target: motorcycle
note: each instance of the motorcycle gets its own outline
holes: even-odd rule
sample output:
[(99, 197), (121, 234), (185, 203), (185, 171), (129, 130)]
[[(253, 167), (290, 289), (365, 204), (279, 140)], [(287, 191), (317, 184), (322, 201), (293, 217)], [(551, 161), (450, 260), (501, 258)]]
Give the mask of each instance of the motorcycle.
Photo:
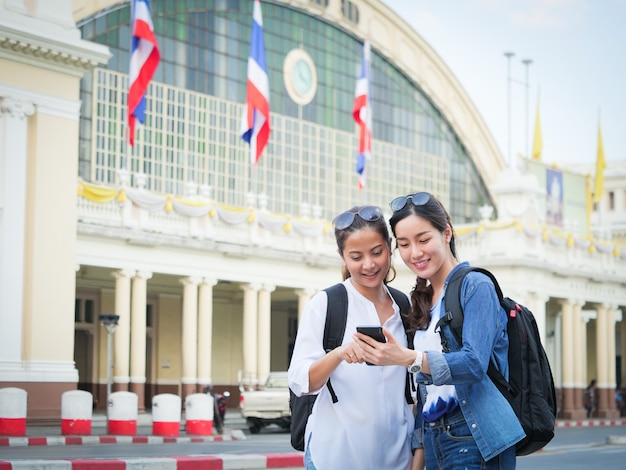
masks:
[(223, 434), (225, 416), (227, 401), (230, 396), (230, 391), (225, 391), (222, 393), (217, 393), (213, 394), (214, 402), (214, 425), (218, 434)]

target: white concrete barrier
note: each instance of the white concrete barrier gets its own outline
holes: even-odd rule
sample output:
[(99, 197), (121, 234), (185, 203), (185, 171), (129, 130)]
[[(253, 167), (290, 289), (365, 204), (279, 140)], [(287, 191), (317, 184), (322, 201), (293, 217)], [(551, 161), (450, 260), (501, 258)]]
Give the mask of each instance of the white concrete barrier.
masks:
[(187, 435), (212, 435), (213, 431), (214, 409), (214, 397), (205, 393), (195, 393), (187, 396), (185, 400), (185, 412), (186, 422), (185, 429)]
[(180, 436), (181, 406), (181, 398), (177, 395), (165, 393), (156, 395), (152, 398), (152, 418), (153, 422), (152, 429), (152, 434), (159, 436)]
[(109, 397), (107, 405), (108, 434), (119, 435), (136, 435), (137, 429), (138, 401), (138, 396), (134, 393), (125, 391), (113, 392)]
[(62, 394), (61, 413), (61, 427), (62, 435), (90, 435), (92, 427), (93, 395), (89, 392), (80, 390), (67, 391)]
[(18, 388), (9, 387), (0, 389), (0, 436), (13, 436), (20, 437), (26, 435), (27, 398), (27, 391)]

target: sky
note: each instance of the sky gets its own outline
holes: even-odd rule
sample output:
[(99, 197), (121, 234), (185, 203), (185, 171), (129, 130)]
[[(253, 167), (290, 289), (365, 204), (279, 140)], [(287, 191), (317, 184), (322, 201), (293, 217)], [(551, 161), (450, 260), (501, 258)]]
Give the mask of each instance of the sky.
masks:
[[(626, 0), (381, 0), (405, 19), (444, 61), (461, 84), (485, 121), (506, 160), (515, 162), (518, 152), (526, 155), (532, 151), (536, 112), (538, 105), (543, 140), (542, 161), (563, 168), (573, 164), (595, 166), (598, 146), (598, 125), (601, 131), (606, 162), (626, 160)], [(532, 61), (527, 67), (523, 62), (526, 58)], [(504, 52), (514, 52), (509, 60)]]

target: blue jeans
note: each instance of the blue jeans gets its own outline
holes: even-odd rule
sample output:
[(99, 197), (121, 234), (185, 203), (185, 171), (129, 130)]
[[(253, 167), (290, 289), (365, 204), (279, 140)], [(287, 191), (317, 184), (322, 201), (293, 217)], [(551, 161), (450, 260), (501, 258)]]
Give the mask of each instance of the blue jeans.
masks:
[(481, 470), (485, 469), (492, 470), (510, 470), (515, 469), (516, 461), (515, 446), (510, 447), (489, 461), (485, 461), (482, 457), (461, 411), (458, 410), (432, 423), (424, 422), (424, 454), (426, 465), (426, 470)]
[[(307, 442), (307, 446), (304, 458), (304, 462), (305, 470), (317, 470), (311, 459), (310, 453), (310, 449)], [(311, 437), (312, 436), (309, 436), (309, 442)]]

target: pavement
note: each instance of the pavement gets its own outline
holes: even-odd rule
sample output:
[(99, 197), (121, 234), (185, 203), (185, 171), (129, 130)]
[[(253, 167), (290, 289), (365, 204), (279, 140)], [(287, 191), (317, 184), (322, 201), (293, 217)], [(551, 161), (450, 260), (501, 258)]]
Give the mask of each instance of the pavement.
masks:
[[(160, 470), (261, 469), (277, 468), (288, 469), (303, 469), (303, 452), (294, 452), (279, 454), (221, 454), (205, 456), (185, 456), (165, 458), (88, 459), (81, 458), (60, 460), (1, 460), (1, 447), (29, 446), (99, 444), (107, 445), (116, 444), (155, 444), (215, 442), (247, 439), (243, 430), (247, 427), (245, 421), (237, 410), (227, 410), (223, 435), (214, 432), (211, 436), (186, 435), (184, 421), (182, 422), (179, 436), (158, 436), (153, 434), (152, 415), (148, 413), (137, 415), (137, 432), (134, 436), (108, 434), (106, 414), (93, 414), (91, 434), (87, 436), (76, 436), (62, 435), (60, 426), (27, 426), (25, 437), (0, 437), (0, 470), (18, 469), (59, 470), (84, 470), (95, 469), (99, 470), (148, 469)], [(556, 428), (583, 427), (603, 427), (626, 426), (626, 417), (616, 419), (591, 419), (566, 421), (560, 420), (556, 422)], [(608, 444), (626, 444), (626, 436), (612, 436), (607, 439)]]
[(180, 436), (158, 436), (153, 434), (152, 416), (149, 412), (137, 415), (137, 432), (133, 435), (108, 435), (106, 414), (95, 413), (92, 417), (90, 435), (62, 435), (61, 426), (37, 425), (27, 425), (26, 436), (20, 437), (0, 436), (0, 470), (26, 469), (49, 470), (122, 470), (126, 469), (175, 470), (269, 469), (278, 468), (285, 470), (304, 469), (303, 453), (297, 451), (281, 454), (224, 454), (193, 456), (128, 458), (110, 459), (87, 459), (83, 458), (34, 460), (20, 459), (2, 460), (2, 447), (36, 446), (139, 444), (199, 443), (243, 440), (247, 438), (243, 430), (247, 428), (239, 410), (227, 410), (223, 434), (217, 434), (213, 428), (213, 435), (207, 436), (186, 435), (184, 419), (181, 423)]

